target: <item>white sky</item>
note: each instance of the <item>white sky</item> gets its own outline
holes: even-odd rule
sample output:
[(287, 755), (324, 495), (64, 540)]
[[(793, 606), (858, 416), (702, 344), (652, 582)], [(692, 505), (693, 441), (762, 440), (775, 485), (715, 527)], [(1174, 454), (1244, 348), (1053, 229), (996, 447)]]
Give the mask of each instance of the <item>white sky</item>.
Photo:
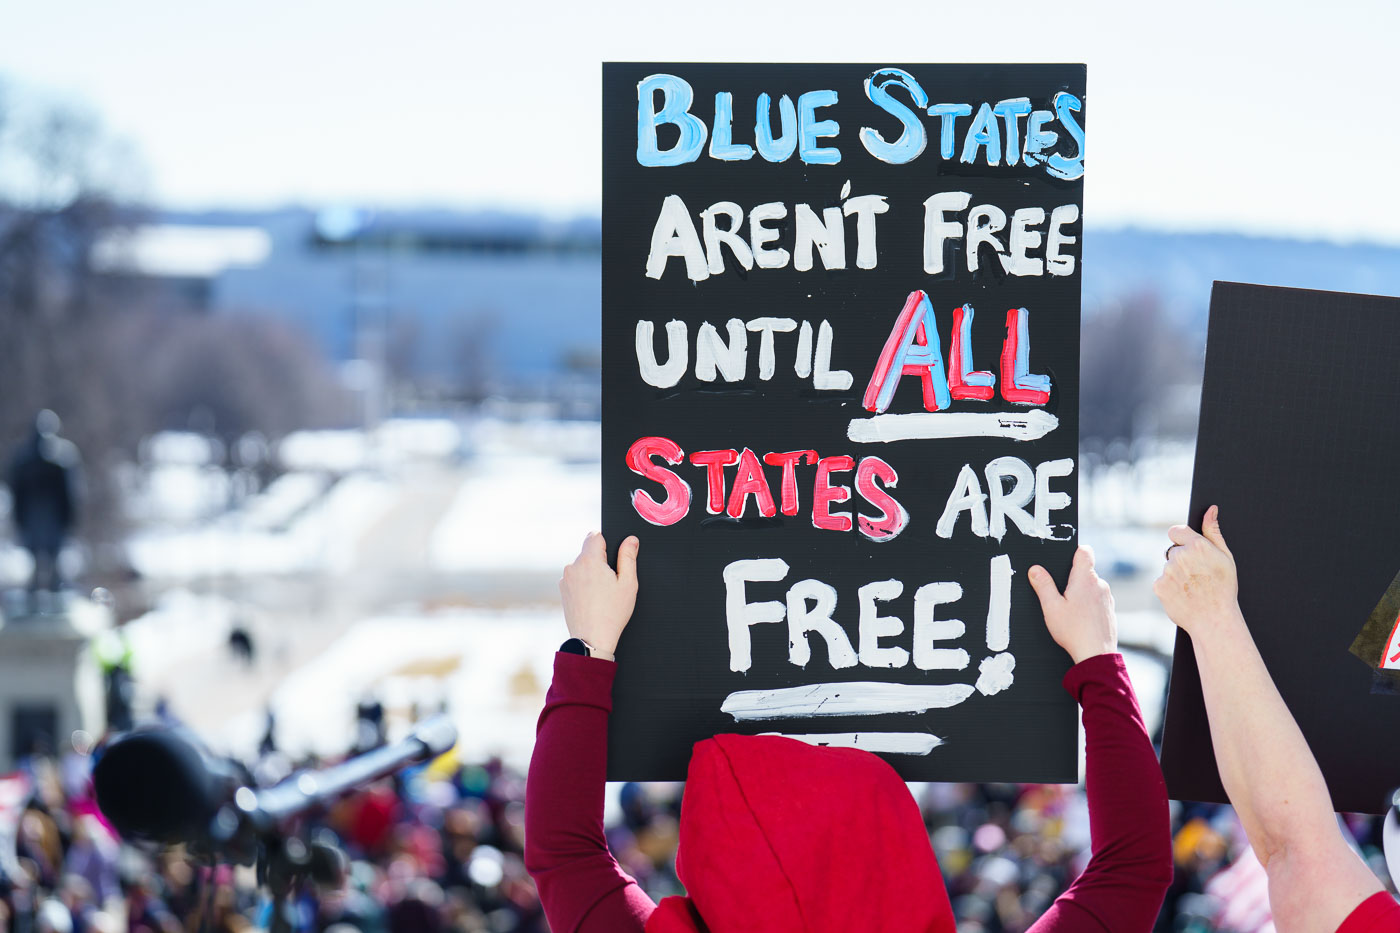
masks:
[[(86, 101), (141, 151), (157, 202), (173, 206), (266, 206), (290, 202), (523, 207), (562, 213), (598, 210), (600, 60), (864, 61), (897, 64), (942, 61), (1083, 61), (1089, 64), (1086, 220), (1092, 225), (1132, 223), (1177, 229), (1219, 229), (1400, 243), (1400, 135), (1394, 43), (1400, 32), (1400, 4), (1390, 0), (1132, 3), (981, 2), (678, 2), (612, 3), (504, 0), (360, 2), (97, 0), (9, 1), (0, 20), (0, 74)], [(521, 155), (509, 142), (542, 130), (561, 143), (555, 152)]]

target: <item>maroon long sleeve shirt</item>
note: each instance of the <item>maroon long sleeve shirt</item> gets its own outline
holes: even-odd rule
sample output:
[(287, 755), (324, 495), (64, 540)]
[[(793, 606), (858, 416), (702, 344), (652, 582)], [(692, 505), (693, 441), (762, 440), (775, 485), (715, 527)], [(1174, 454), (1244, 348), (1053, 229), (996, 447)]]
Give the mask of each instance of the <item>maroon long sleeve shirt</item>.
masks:
[[(618, 865), (607, 848), (603, 824), (607, 728), (615, 663), (562, 653), (556, 655), (554, 677), (538, 727), (527, 787), (526, 820), (526, 860), (553, 930), (563, 933), (632, 933), (643, 930), (656, 905)], [(1093, 853), (1085, 870), (1032, 927), (1030, 933), (1145, 933), (1151, 929), (1172, 876), (1169, 821), (1165, 785), (1120, 654), (1094, 656), (1070, 669), (1063, 684), (1083, 708), (1087, 765), (1086, 781)]]

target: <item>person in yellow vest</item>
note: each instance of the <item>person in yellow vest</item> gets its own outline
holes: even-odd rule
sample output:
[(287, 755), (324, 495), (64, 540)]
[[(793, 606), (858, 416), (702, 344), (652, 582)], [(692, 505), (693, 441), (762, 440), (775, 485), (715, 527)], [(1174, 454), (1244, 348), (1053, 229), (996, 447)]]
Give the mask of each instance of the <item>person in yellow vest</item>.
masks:
[(128, 731), (134, 725), (132, 706), (134, 692), (133, 651), (124, 627), (120, 625), (102, 632), (94, 641), (92, 648), (104, 679), (107, 726), (108, 731)]

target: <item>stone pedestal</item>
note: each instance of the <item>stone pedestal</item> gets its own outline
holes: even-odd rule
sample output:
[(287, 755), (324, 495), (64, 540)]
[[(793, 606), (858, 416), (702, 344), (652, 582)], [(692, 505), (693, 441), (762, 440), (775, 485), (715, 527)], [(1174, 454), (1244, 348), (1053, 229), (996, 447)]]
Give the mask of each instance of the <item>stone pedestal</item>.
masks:
[(18, 757), (26, 753), (37, 732), (47, 736), (51, 749), (62, 753), (74, 731), (81, 729), (98, 738), (104, 725), (102, 677), (89, 646), (91, 638), (108, 625), (107, 610), (84, 600), (69, 598), (58, 612), (5, 618), (0, 627), (0, 774), (12, 769)]

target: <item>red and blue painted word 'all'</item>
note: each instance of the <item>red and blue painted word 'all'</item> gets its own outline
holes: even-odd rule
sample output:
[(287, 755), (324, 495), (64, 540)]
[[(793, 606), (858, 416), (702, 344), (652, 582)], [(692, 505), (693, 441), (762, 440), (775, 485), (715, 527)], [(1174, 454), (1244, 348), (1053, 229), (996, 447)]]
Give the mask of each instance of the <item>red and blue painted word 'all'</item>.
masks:
[[(937, 328), (925, 327), (934, 312), (929, 298), (923, 290), (911, 291), (878, 359), (863, 398), (863, 408), (876, 413), (887, 411), (901, 377), (918, 376), (922, 382), (923, 403), (928, 412), (948, 409), (954, 399), (991, 400), (998, 380), (992, 372), (974, 370), (970, 334), (975, 312), (969, 303), (954, 309), (949, 365), (945, 368)], [(1029, 312), (1024, 308), (1014, 308), (1007, 312), (1005, 338), (1000, 362), (1002, 398), (1009, 403), (1041, 407), (1048, 402), (1051, 384), (1048, 376), (1029, 372), (1030, 339), (1028, 329)]]

